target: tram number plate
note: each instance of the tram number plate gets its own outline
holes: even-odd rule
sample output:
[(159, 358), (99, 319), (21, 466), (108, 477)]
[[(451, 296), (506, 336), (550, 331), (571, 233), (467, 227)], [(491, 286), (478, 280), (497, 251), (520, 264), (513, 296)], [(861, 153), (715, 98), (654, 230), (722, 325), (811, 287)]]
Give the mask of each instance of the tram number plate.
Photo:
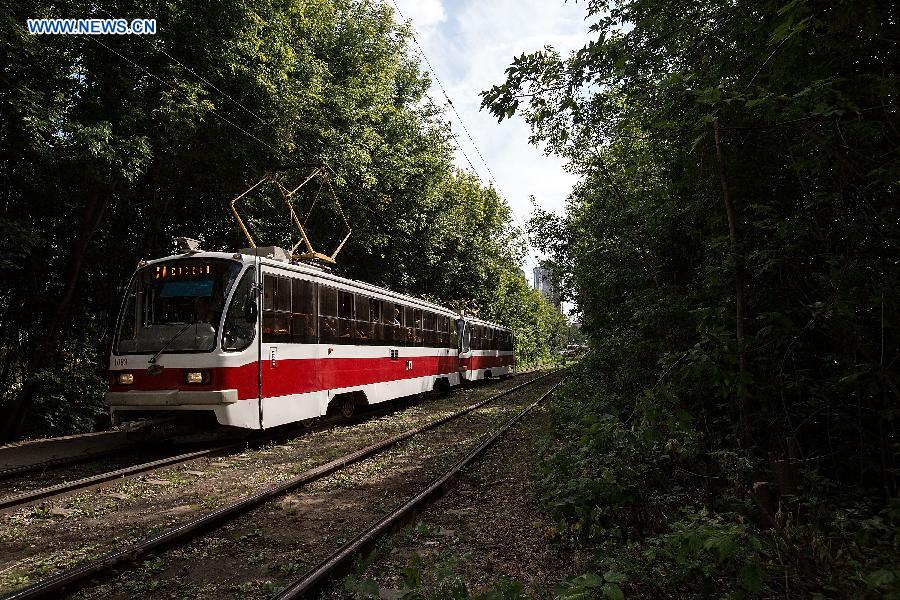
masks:
[(411, 371), (413, 367), (413, 362), (411, 361), (406, 361), (406, 370)]
[(277, 348), (271, 346), (270, 350), (270, 354), (271, 368), (276, 368), (277, 364)]

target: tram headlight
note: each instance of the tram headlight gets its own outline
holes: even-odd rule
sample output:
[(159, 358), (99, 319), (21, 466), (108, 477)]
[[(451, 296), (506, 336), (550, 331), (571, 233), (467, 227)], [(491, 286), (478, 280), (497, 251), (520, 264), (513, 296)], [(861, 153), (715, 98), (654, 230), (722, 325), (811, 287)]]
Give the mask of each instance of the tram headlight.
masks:
[(117, 384), (122, 385), (132, 385), (134, 382), (134, 375), (129, 372), (121, 372), (116, 375), (116, 380)]
[(185, 371), (185, 384), (205, 384), (209, 383), (210, 379), (209, 371), (205, 370), (198, 370), (194, 371)]

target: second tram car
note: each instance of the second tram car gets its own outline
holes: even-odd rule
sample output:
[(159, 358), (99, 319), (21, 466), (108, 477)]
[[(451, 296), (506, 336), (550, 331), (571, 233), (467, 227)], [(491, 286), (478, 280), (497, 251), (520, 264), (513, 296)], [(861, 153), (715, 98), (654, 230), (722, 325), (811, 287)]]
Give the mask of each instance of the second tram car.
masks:
[(109, 403), (114, 424), (142, 414), (170, 411), (212, 411), (220, 424), (245, 428), (260, 429), (316, 418), (334, 410), (350, 416), (356, 407), (457, 385), (463, 381), (505, 376), (515, 366), (512, 331), (493, 323), (459, 315), (450, 309), (358, 281), (342, 278), (307, 264), (293, 264), (279, 248), (234, 253), (193, 252), (142, 263), (131, 280), (121, 313), (110, 359)]

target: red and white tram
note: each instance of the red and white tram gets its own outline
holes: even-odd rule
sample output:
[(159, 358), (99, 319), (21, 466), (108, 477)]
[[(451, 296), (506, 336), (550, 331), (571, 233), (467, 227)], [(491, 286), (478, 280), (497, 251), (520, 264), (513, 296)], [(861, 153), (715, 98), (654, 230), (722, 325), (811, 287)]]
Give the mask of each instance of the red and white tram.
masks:
[(307, 264), (290, 263), (279, 248), (257, 249), (268, 257), (246, 253), (195, 252), (142, 263), (132, 278), (121, 313), (110, 359), (110, 386), (107, 397), (114, 423), (159, 411), (213, 411), (219, 424), (258, 429), (309, 419), (337, 410), (349, 416), (356, 406), (376, 403), (473, 380), (507, 375), (515, 364), (512, 331), (495, 324), (459, 315), (446, 308), (357, 281), (342, 278)]

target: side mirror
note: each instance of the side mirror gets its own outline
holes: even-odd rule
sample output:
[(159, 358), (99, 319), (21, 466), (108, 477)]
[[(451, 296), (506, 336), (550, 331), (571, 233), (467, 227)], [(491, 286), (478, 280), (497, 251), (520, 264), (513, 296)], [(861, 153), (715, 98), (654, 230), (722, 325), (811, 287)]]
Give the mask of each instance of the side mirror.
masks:
[(247, 300), (243, 307), (243, 312), (245, 321), (250, 322), (254, 322), (257, 320), (258, 314), (257, 304), (251, 300)]

